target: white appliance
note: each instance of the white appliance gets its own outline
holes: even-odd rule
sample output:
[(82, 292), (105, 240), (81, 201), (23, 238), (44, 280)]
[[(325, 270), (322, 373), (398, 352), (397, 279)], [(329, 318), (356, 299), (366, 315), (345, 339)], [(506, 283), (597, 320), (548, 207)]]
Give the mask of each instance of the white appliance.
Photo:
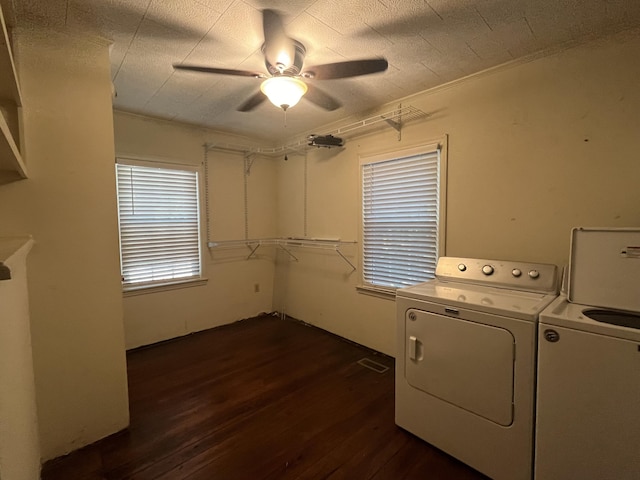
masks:
[(570, 266), (568, 272), (568, 291), (551, 304), (540, 316), (540, 342), (539, 346), (535, 478), (539, 480), (562, 480), (570, 478), (589, 480), (636, 480), (640, 478), (640, 229), (581, 229), (572, 230)]
[(437, 263), (436, 279), (397, 291), (396, 424), (496, 480), (531, 480), (533, 467), (535, 374), (538, 314), (557, 297), (558, 270), (555, 265), (448, 257), (441, 257)]

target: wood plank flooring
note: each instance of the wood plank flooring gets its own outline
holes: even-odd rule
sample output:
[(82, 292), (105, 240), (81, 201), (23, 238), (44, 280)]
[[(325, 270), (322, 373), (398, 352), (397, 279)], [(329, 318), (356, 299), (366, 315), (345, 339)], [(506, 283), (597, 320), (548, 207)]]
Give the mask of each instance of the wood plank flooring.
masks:
[[(394, 425), (394, 382), (393, 359), (348, 342), (321, 330), (293, 320), (262, 316), (128, 353), (128, 366), (131, 424), (128, 429), (69, 455), (49, 462), (43, 467), (42, 480), (188, 480), (317, 479), (385, 480), (416, 479), (478, 480), (487, 478)], [(381, 374), (359, 365), (357, 361), (366, 357), (391, 368)]]

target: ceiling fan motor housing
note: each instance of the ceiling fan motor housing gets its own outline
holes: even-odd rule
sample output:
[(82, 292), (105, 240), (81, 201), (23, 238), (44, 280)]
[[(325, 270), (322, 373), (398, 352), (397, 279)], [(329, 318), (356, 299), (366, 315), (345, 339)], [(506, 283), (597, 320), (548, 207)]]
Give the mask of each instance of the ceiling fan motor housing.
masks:
[[(270, 74), (276, 76), (280, 75), (291, 76), (298, 76), (301, 72), (304, 61), (306, 50), (303, 44), (297, 41), (292, 39), (295, 53), (292, 65), (288, 66), (274, 65), (265, 57), (265, 66)], [(262, 52), (265, 53), (265, 43), (262, 46)]]

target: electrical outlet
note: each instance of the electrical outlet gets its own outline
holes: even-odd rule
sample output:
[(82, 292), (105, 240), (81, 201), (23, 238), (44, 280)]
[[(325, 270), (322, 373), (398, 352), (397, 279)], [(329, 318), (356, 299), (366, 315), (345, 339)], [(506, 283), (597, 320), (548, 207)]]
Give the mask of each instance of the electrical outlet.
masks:
[(260, 285), (261, 284), (258, 283), (254, 284), (254, 291), (255, 293), (259, 293), (260, 291)]

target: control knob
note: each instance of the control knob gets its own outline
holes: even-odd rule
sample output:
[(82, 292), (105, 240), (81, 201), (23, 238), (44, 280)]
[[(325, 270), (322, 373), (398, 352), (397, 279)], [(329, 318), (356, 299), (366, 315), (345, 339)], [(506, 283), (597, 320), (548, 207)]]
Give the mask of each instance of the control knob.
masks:
[(515, 277), (520, 277), (522, 273), (520, 269), (516, 268), (515, 267), (512, 271), (512, 275)]
[(530, 270), (528, 274), (531, 279), (537, 279), (539, 276), (540, 275), (538, 271), (536, 270)]
[(459, 264), (458, 265), (458, 270), (462, 272), (466, 271), (467, 268), (465, 264), (461, 263)]
[(494, 268), (490, 265), (484, 265), (482, 268), (482, 273), (488, 276), (494, 273)]

